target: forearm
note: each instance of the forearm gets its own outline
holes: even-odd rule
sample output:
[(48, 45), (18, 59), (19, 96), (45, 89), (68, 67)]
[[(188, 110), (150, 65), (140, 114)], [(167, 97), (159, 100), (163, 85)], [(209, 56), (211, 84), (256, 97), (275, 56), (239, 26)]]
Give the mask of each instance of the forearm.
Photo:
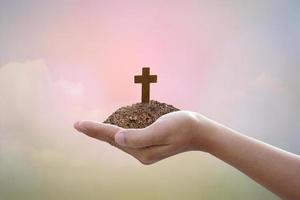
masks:
[(209, 137), (207, 137), (207, 152), (213, 155), (241, 171), (282, 198), (285, 199), (300, 199), (300, 157), (294, 154), (289, 153), (249, 137), (245, 136), (223, 126), (213, 122), (209, 122), (210, 130)]

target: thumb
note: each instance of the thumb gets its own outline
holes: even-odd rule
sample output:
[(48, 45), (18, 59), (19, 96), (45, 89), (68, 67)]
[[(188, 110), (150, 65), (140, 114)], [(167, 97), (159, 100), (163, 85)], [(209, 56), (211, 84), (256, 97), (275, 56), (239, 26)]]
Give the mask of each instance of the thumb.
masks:
[(114, 134), (123, 129), (114, 125), (101, 123), (95, 121), (83, 120), (84, 121), (80, 121), (74, 124), (74, 128), (83, 133), (91, 137), (104, 141), (111, 143), (114, 142)]
[(116, 133), (114, 138), (116, 143), (120, 145), (121, 146), (135, 148), (141, 148), (156, 145), (158, 145), (160, 139), (158, 134), (156, 133), (158, 132), (154, 132), (153, 128), (147, 127), (146, 128), (140, 129), (130, 129), (122, 130)]

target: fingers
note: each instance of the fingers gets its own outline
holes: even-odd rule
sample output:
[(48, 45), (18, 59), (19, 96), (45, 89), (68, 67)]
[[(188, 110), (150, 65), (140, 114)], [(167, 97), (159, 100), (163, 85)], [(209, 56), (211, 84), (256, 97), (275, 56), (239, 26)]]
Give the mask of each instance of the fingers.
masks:
[(143, 164), (149, 165), (168, 157), (172, 155), (173, 155), (172, 148), (170, 145), (163, 145), (159, 146), (152, 146), (147, 148), (141, 149), (137, 159)]
[(113, 144), (115, 140), (114, 141), (115, 134), (119, 131), (123, 130), (123, 129), (119, 127), (114, 125), (101, 123), (93, 121), (79, 121), (74, 124), (74, 128), (83, 133), (91, 137), (104, 141), (108, 142), (111, 144)]
[(164, 128), (159, 125), (161, 124), (155, 123), (145, 128), (141, 129), (124, 129), (120, 127), (114, 125), (101, 123), (93, 121), (89, 121), (80, 121), (74, 124), (74, 128), (83, 133), (89, 136), (109, 143), (123, 150), (130, 149), (135, 149), (161, 145), (166, 145), (167, 138), (165, 138), (167, 134), (163, 134)]
[(125, 152), (129, 154), (138, 159), (139, 151), (139, 149), (126, 148), (126, 147), (121, 146), (116, 143), (114, 138), (115, 134), (121, 130), (123, 129), (120, 127), (108, 124), (101, 123), (93, 121), (81, 121), (74, 124), (74, 128), (83, 133), (91, 137), (98, 139), (102, 141), (107, 142)]
[(164, 139), (161, 133), (164, 130), (160, 130), (158, 125), (153, 124), (148, 127), (141, 129), (129, 129), (120, 131), (115, 134), (115, 142), (121, 146), (125, 147), (134, 148), (141, 148), (156, 145), (161, 145), (165, 144), (165, 137)]
[(74, 124), (74, 128), (83, 133), (91, 137), (107, 142), (116, 147), (131, 155), (137, 159), (144, 164), (152, 164), (164, 158), (171, 156), (173, 154), (172, 149), (169, 145), (164, 142), (166, 138), (163, 137), (163, 134), (159, 134), (164, 130), (158, 125), (153, 124), (146, 128), (142, 129), (124, 129), (120, 127), (113, 125), (101, 123), (93, 121), (81, 121)]

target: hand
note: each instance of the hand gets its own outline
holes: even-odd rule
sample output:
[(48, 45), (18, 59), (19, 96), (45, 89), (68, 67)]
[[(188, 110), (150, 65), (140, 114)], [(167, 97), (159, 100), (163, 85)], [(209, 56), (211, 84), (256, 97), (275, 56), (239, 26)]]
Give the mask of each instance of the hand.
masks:
[(79, 131), (87, 135), (100, 140), (105, 141), (118, 148), (130, 154), (144, 164), (151, 164), (163, 159), (182, 152), (193, 150), (198, 150), (205, 151), (211, 154), (238, 169), (279, 196), (284, 199), (300, 199), (300, 175), (300, 156), (287, 152), (266, 144), (255, 139), (248, 137), (208, 119), (201, 115), (193, 112), (185, 111), (178, 111), (164, 115), (148, 127), (141, 129), (124, 129), (113, 125), (100, 123), (91, 121), (81, 121), (74, 124), (74, 127)]
[(116, 147), (130, 154), (144, 164), (151, 164), (165, 158), (185, 151), (198, 150), (206, 151), (207, 149), (205, 143), (206, 138), (209, 134), (208, 125), (209, 120), (196, 113), (187, 111), (178, 111), (164, 115), (161, 117), (148, 127), (141, 129), (126, 129), (113, 125), (90, 121), (80, 121), (74, 124), (74, 127), (79, 131), (91, 137), (107, 142)]

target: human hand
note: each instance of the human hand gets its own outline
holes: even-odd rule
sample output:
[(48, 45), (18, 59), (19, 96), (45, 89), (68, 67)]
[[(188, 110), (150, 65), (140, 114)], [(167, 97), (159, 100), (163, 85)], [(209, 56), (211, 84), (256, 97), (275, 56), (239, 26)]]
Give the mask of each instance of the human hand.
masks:
[(160, 160), (185, 151), (198, 150), (207, 151), (207, 146), (205, 143), (206, 139), (209, 134), (209, 120), (202, 116), (196, 113), (188, 111), (177, 111), (162, 116), (149, 126), (142, 129), (125, 129), (114, 125), (101, 123), (92, 121), (80, 121), (74, 124), (74, 127), (79, 131), (91, 137), (107, 142), (116, 147), (126, 152), (134, 157), (144, 164), (151, 164)]
[(299, 172), (300, 160), (300, 156), (282, 150), (266, 144), (255, 139), (246, 136), (213, 121), (197, 113), (186, 111), (176, 111), (162, 116), (148, 127), (141, 129), (124, 129), (113, 125), (100, 123), (91, 121), (81, 121), (74, 124), (74, 127), (79, 131), (91, 137), (107, 142), (131, 155), (144, 164), (151, 164), (163, 159), (182, 152), (194, 150), (201, 150), (209, 153), (238, 169), (283, 199), (300, 199), (300, 191), (299, 193), (300, 179)]

